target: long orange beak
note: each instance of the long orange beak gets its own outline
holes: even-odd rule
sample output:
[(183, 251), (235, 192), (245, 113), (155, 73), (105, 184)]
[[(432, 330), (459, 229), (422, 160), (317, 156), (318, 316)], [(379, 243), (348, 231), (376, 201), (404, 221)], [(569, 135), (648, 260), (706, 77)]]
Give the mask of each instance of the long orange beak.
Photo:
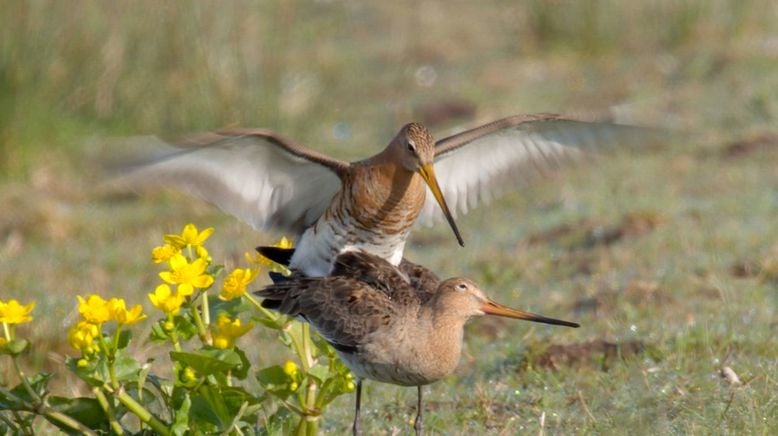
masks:
[(450, 212), (437, 181), (432, 164), (421, 165), (418, 172), (422, 177), (429, 187), (434, 197), (440, 206), (447, 220), (457, 239), (460, 246), (464, 247), (464, 242), (462, 237)]
[(510, 308), (490, 300), (488, 300), (480, 309), (486, 314), (525, 320), (542, 323), (578, 328), (580, 325), (577, 323), (551, 318), (546, 317), (539, 315)]

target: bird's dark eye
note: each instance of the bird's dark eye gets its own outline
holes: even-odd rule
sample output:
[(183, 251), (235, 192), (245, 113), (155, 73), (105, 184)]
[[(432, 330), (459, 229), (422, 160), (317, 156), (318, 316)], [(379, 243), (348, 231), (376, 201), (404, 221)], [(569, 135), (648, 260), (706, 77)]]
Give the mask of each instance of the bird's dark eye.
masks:
[(411, 152), (416, 152), (416, 150), (415, 143), (409, 140), (407, 144), (407, 149)]
[(465, 283), (461, 283), (456, 286), (457, 290), (461, 291), (465, 291), (467, 289), (467, 285)]

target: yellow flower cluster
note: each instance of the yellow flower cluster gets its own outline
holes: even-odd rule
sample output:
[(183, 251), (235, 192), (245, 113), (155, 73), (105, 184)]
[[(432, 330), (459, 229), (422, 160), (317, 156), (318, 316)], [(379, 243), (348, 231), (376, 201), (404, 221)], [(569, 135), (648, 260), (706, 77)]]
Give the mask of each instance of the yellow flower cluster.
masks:
[(211, 332), (213, 341), (213, 345), (217, 348), (224, 349), (233, 347), (237, 338), (245, 334), (253, 327), (253, 322), (242, 326), (240, 319), (231, 319), (228, 315), (221, 313), (218, 317), (216, 323), (211, 325)]
[(73, 348), (81, 351), (86, 354), (91, 354), (97, 351), (98, 347), (95, 345), (94, 341), (100, 333), (98, 326), (85, 320), (81, 320), (76, 325), (72, 327), (68, 333), (68, 341)]
[(152, 259), (154, 263), (160, 263), (168, 261), (175, 255), (180, 253), (185, 248), (190, 247), (194, 250), (198, 257), (210, 261), (209, 255), (203, 244), (214, 231), (211, 227), (199, 232), (195, 225), (190, 223), (185, 226), (181, 234), (169, 234), (164, 236), (165, 243), (163, 245), (156, 247), (152, 250)]
[(191, 262), (181, 254), (175, 254), (169, 259), (170, 271), (164, 271), (159, 273), (160, 278), (169, 284), (178, 285), (177, 292), (185, 297), (193, 294), (196, 287), (200, 289), (210, 287), (214, 280), (206, 271), (208, 264), (206, 259), (198, 258)]
[(111, 321), (116, 322), (118, 326), (131, 325), (145, 319), (146, 315), (142, 313), (142, 306), (138, 304), (127, 310), (125, 299), (113, 298), (106, 300), (99, 295), (93, 294), (86, 297), (77, 296), (79, 304), (78, 310), (83, 319), (73, 326), (68, 333), (68, 341), (72, 347), (86, 354), (90, 354), (98, 350), (93, 341), (99, 337), (102, 324)]
[[(206, 271), (211, 259), (203, 244), (214, 231), (212, 227), (199, 232), (197, 227), (191, 223), (186, 225), (180, 234), (169, 234), (164, 236), (165, 244), (152, 249), (152, 260), (156, 263), (168, 262), (170, 269), (159, 273), (160, 277), (165, 283), (158, 286), (153, 293), (148, 294), (149, 299), (156, 308), (167, 314), (174, 315), (178, 313), (186, 297), (191, 296), (198, 289), (204, 289), (210, 287), (214, 281), (214, 277)], [(185, 255), (185, 253), (198, 256), (192, 260)], [(170, 285), (177, 285), (176, 291), (172, 289)]]
[(12, 299), (7, 302), (0, 300), (0, 322), (10, 325), (25, 323), (30, 321), (33, 319), (30, 315), (35, 306), (35, 302), (24, 305), (20, 304), (17, 300)]

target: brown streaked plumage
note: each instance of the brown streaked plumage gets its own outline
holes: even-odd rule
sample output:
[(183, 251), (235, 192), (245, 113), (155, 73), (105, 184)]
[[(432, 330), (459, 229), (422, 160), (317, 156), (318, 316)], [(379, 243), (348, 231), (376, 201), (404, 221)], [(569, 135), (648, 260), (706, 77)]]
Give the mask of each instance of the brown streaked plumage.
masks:
[(588, 151), (609, 146), (646, 143), (652, 130), (616, 124), (578, 121), (555, 114), (536, 114), (510, 117), (435, 141), (425, 127), (417, 123), (406, 124), (382, 151), (369, 158), (351, 163), (332, 158), (265, 129), (234, 129), (194, 136), (178, 146), (160, 145), (160, 155), (126, 168), (119, 181), (134, 187), (157, 186), (178, 188), (211, 202), (256, 228), (275, 228), (297, 235), (297, 250), (290, 267), (311, 277), (330, 273), (336, 255), (347, 251), (362, 250), (381, 257), (398, 266), (406, 240), (414, 221), (430, 224), (442, 218), (447, 219), (461, 245), (463, 241), (454, 222), (454, 216), (507, 191), (568, 161), (575, 160)]
[(404, 261), (401, 270), (380, 258), (363, 252), (350, 252), (338, 256), (331, 277), (303, 277), (298, 275), (265, 288), (256, 294), (264, 298), (263, 306), (307, 321), (335, 348), (344, 362), (358, 378), (354, 434), (359, 433), (359, 414), (362, 380), (370, 379), (393, 384), (418, 387), (418, 411), (414, 427), (419, 434), (422, 429), (422, 386), (432, 383), (452, 373), (460, 358), (465, 323), (472, 316), (493, 315), (573, 327), (579, 327), (576, 323), (549, 318), (509, 308), (493, 301), (483, 294), (475, 283), (465, 278), (453, 278), (442, 281), (423, 267)]

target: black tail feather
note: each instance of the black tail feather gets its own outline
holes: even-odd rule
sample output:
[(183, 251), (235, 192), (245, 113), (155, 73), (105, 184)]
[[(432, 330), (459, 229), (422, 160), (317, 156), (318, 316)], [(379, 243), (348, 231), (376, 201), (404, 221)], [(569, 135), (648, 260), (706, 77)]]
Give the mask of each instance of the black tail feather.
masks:
[(272, 310), (278, 310), (282, 303), (282, 300), (266, 299), (264, 299), (261, 303), (262, 307)]
[(274, 284), (278, 284), (283, 283), (290, 280), (290, 277), (288, 277), (282, 274), (277, 272), (269, 271), (268, 274), (270, 278)]
[(255, 249), (263, 256), (278, 264), (288, 267), (295, 250), (294, 248), (284, 248), (268, 246), (260, 246)]

